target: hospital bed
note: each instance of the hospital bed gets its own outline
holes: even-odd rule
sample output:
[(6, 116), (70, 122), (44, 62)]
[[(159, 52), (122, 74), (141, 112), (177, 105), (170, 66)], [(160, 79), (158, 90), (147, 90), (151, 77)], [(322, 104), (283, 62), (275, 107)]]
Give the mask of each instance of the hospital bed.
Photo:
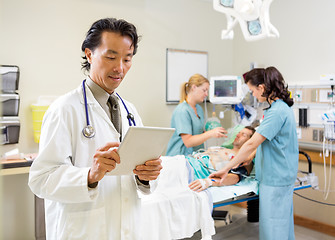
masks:
[[(248, 201), (254, 200), (258, 199), (258, 188), (255, 187), (257, 186), (253, 186), (254, 182), (250, 181), (250, 184), (247, 184), (251, 191), (249, 192), (248, 193), (246, 189), (243, 193), (237, 189), (238, 193), (234, 192), (236, 188), (235, 186), (239, 186), (239, 185), (243, 186), (245, 184), (239, 184), (232, 186), (226, 186), (225, 189), (231, 191), (230, 196), (224, 197), (224, 195), (220, 195), (214, 199), (213, 200), (213, 207), (215, 208), (232, 204)], [(299, 151), (299, 154), (305, 156), (308, 163), (308, 171), (303, 171), (299, 170), (298, 174), (299, 173), (306, 175), (312, 174), (312, 163), (310, 158), (308, 154), (302, 151)], [(295, 185), (294, 191), (312, 187), (311, 183), (308, 181), (297, 181)], [(216, 191), (213, 191), (215, 195)]]
[(181, 239), (189, 237), (201, 229), (202, 239), (211, 239), (211, 236), (215, 234), (214, 221), (211, 215), (211, 203), (210, 195), (205, 192), (196, 193), (188, 188), (189, 171), (186, 166), (186, 158), (183, 156), (165, 157), (161, 157), (163, 169), (161, 171), (157, 186), (153, 193), (149, 195), (139, 195), (142, 199), (142, 204), (143, 218), (141, 235), (143, 239), (154, 240), (158, 239), (162, 240)]
[[(218, 220), (225, 223), (216, 228), (216, 233), (213, 239), (244, 239), (257, 240), (259, 239), (258, 232), (259, 208), (259, 196), (253, 192), (242, 195), (217, 201), (216, 202), (214, 198), (213, 207), (214, 207), (213, 214), (213, 219)], [(317, 180), (315, 183), (315, 178), (316, 178), (312, 172), (312, 163), (310, 158), (308, 154), (300, 150), (299, 154), (303, 155), (306, 159), (308, 163), (308, 171), (303, 171), (299, 170), (297, 178), (294, 189), (296, 191), (308, 188), (313, 188), (317, 187)], [(223, 210), (218, 210), (222, 207), (233, 204), (242, 202), (247, 202), (247, 217), (238, 214), (232, 217), (227, 211)]]
[[(253, 178), (247, 178), (234, 186), (213, 187), (199, 193), (193, 191), (188, 188), (189, 178), (189, 172), (186, 166), (186, 158), (183, 156), (177, 156), (171, 157), (161, 156), (163, 168), (159, 177), (157, 187), (151, 195), (145, 195), (139, 194), (142, 200), (143, 220), (143, 226), (141, 234), (144, 239), (157, 239), (164, 240), (190, 238), (196, 232), (200, 230), (201, 234), (203, 240), (212, 238), (215, 233), (214, 220), (226, 220), (227, 213), (215, 209), (219, 207), (246, 201), (248, 202), (248, 221), (258, 222), (258, 186), (257, 181)], [(294, 190), (298, 190), (311, 187), (312, 186), (306, 182), (297, 184)], [(307, 174), (312, 172), (311, 161), (308, 155), (303, 152), (299, 152), (307, 157), (309, 168), (308, 172), (301, 172)]]
[[(200, 230), (202, 239), (211, 239), (215, 233), (214, 220), (212, 216), (213, 204), (213, 199), (218, 197), (221, 201), (231, 198), (232, 196), (237, 197), (251, 192), (258, 193), (258, 185), (255, 180), (248, 180), (248, 183), (244, 182), (239, 183), (238, 186), (212, 187), (208, 191), (196, 192), (190, 190), (188, 186), (190, 177), (186, 163), (187, 159), (182, 155), (171, 157), (161, 156), (163, 168), (159, 177), (157, 187), (151, 195), (144, 195), (140, 194), (142, 201), (143, 221), (141, 236), (145, 239), (158, 239), (162, 240), (181, 239), (192, 237), (194, 233)], [(233, 190), (222, 190), (225, 188), (236, 188)]]

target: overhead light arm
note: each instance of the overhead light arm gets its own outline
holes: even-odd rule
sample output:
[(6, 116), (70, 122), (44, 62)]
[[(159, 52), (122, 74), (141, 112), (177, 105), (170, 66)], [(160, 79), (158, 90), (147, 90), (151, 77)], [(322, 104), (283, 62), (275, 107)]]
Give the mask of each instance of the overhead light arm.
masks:
[(279, 32), (270, 22), (269, 14), (269, 10), (272, 0), (213, 0), (213, 7), (215, 10), (226, 14), (227, 20), (227, 29), (222, 31), (221, 38), (224, 39), (232, 39), (234, 35), (233, 30), (238, 21), (240, 24), (240, 26), (245, 39), (249, 41), (259, 40), (268, 37), (279, 37)]

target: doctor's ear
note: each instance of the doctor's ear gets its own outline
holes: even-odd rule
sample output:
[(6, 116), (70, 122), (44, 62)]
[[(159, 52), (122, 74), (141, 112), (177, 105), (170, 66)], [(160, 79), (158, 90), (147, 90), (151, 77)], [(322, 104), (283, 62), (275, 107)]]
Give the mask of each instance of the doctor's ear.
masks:
[(93, 54), (91, 50), (89, 48), (85, 48), (85, 54), (88, 62), (91, 64), (92, 54)]

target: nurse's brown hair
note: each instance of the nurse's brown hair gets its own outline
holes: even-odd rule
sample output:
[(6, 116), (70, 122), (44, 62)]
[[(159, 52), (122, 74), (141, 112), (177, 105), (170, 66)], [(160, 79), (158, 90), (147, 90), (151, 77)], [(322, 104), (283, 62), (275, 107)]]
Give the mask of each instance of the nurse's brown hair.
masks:
[(263, 68), (256, 68), (244, 74), (243, 75), (245, 82), (257, 87), (263, 83), (265, 90), (263, 94), (269, 104), (269, 100), (274, 100), (277, 98), (282, 99), (288, 106), (292, 106), (294, 103), (293, 98), (291, 98), (288, 89), (287, 85), (286, 85), (282, 75), (276, 68), (271, 66), (265, 69)]

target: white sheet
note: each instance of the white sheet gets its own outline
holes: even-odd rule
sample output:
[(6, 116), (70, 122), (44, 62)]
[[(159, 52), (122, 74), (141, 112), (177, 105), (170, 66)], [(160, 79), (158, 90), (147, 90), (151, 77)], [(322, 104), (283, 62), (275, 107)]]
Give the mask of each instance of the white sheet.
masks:
[(193, 236), (195, 232), (201, 229), (202, 239), (211, 239), (211, 236), (215, 234), (214, 221), (211, 216), (211, 212), (208, 197), (205, 192), (196, 193), (188, 188), (188, 171), (186, 165), (186, 160), (184, 156), (165, 157), (161, 157), (163, 168), (161, 172), (156, 190), (150, 195), (141, 195), (142, 200), (143, 218), (141, 233), (142, 239), (149, 240), (163, 240), (180, 239)]

